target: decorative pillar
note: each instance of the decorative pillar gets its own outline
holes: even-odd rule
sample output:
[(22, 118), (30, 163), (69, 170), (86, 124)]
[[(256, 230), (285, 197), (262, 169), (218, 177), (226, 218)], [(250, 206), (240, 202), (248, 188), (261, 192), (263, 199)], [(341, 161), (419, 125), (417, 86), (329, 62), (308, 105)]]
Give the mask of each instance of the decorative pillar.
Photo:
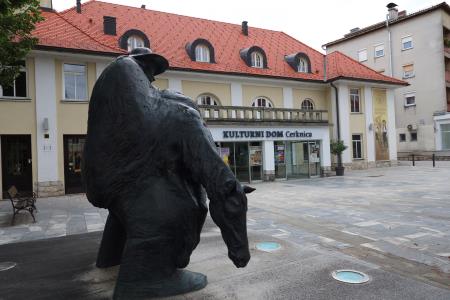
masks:
[(177, 92), (182, 93), (182, 83), (181, 79), (175, 78), (169, 78), (168, 81), (168, 89)]
[(283, 90), (283, 102), (284, 108), (294, 108), (293, 101), (293, 89), (289, 87), (284, 87)]
[(369, 166), (375, 166), (375, 131), (374, 127), (373, 108), (373, 97), (372, 90), (371, 86), (365, 86), (364, 89), (365, 114), (366, 126), (366, 134), (365, 141), (366, 139), (367, 158)]
[(351, 147), (350, 124), (350, 110), (349, 91), (349, 87), (345, 84), (339, 84), (338, 87), (339, 101), (340, 131), (341, 135), (341, 139), (348, 148), (342, 153), (342, 162), (345, 164), (351, 164), (352, 162), (350, 147)]
[(63, 183), (59, 180), (58, 171), (58, 167), (57, 110), (56, 105), (62, 96), (56, 94), (55, 62), (53, 58), (49, 57), (38, 57), (35, 58), (36, 98), (37, 152), (38, 180), (35, 184), (35, 189), (40, 197), (63, 195), (64, 191)]
[(241, 83), (233, 82), (231, 84), (231, 105), (234, 106), (243, 106), (242, 88), (242, 84)]
[(387, 89), (386, 92), (387, 101), (388, 129), (388, 136), (389, 154), (389, 158), (391, 162), (396, 162), (397, 160), (397, 144), (396, 135), (397, 137), (396, 131), (395, 108), (395, 94), (393, 89)]

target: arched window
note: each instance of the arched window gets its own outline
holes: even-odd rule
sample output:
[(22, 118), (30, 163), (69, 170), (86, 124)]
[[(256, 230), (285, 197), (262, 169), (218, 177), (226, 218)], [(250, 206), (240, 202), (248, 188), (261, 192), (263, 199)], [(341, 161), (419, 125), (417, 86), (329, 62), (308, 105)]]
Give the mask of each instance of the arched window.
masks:
[(198, 96), (197, 100), (197, 104), (200, 105), (207, 105), (218, 106), (219, 104), (219, 102), (217, 98), (209, 94), (203, 94), (199, 96)]
[(253, 101), (252, 106), (253, 107), (263, 107), (272, 108), (273, 106), (272, 102), (268, 99), (263, 97), (259, 97)]
[(144, 47), (144, 40), (140, 37), (136, 35), (133, 35), (129, 37), (127, 41), (127, 48), (128, 52), (129, 52), (134, 49), (140, 47)]
[(298, 72), (305, 73), (309, 72), (308, 71), (308, 63), (305, 58), (301, 57), (300, 59), (299, 57), (298, 68)]
[(210, 62), (210, 53), (209, 49), (206, 45), (202, 44), (200, 44), (196, 46), (195, 51), (195, 60), (198, 62)]
[(264, 66), (264, 59), (262, 53), (259, 52), (259, 51), (255, 51), (251, 53), (251, 66), (257, 68), (263, 68)]
[(314, 109), (314, 105), (311, 99), (307, 98), (308, 99), (303, 100), (301, 104), (301, 109), (304, 110), (312, 110)]

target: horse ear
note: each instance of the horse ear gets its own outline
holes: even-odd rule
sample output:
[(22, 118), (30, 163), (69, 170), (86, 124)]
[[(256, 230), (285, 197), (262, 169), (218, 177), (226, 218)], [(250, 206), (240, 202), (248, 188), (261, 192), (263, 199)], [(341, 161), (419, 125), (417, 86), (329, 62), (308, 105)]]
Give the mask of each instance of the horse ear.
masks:
[(255, 188), (245, 185), (244, 184), (243, 189), (245, 194), (247, 194), (251, 193), (256, 190)]

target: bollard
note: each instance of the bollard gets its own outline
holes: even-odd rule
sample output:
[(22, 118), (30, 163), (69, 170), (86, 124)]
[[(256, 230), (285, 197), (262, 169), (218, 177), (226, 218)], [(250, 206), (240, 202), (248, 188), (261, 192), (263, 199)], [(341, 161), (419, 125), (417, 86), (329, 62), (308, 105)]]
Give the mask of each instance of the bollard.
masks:
[(435, 155), (433, 152), (432, 157), (433, 167), (435, 167)]
[(415, 156), (416, 155), (412, 154), (412, 158), (413, 166), (415, 166)]

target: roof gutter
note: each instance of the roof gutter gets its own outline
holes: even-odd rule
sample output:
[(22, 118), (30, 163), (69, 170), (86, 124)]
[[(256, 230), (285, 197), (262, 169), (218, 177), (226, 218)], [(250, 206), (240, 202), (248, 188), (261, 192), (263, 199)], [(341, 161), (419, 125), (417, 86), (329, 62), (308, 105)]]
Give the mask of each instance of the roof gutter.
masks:
[(392, 47), (391, 30), (389, 24), (389, 15), (386, 15), (386, 26), (388, 33), (389, 52), (389, 56), (390, 72), (390, 76), (393, 77), (393, 62)]

